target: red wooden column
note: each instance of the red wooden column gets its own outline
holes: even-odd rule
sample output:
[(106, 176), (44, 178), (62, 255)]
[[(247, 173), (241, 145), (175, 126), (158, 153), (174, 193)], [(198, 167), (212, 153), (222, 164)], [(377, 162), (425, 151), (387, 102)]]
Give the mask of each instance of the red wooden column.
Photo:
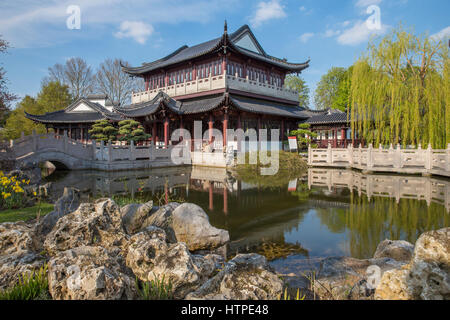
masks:
[(168, 186), (168, 182), (166, 182), (164, 186), (165, 196), (165, 203), (168, 204), (169, 202), (169, 197)]
[(193, 66), (193, 72), (192, 70), (193, 74), (193, 80), (194, 82), (197, 78), (197, 66), (195, 63)]
[(228, 212), (228, 194), (226, 186), (224, 186), (223, 189), (223, 211), (226, 215)]
[(209, 185), (209, 209), (211, 212), (214, 208), (213, 203), (213, 184), (210, 180)]
[(343, 143), (343, 147), (346, 147), (346, 139), (345, 130), (343, 127), (341, 130), (341, 138)]
[(337, 146), (337, 129), (333, 129), (334, 139), (334, 148), (338, 147)]
[(222, 74), (225, 74), (226, 72), (227, 65), (226, 56), (223, 56), (222, 59)]
[(166, 115), (164, 122), (164, 141), (166, 149), (168, 147), (169, 139), (168, 134), (169, 136), (169, 120), (167, 116)]
[(224, 114), (223, 127), (223, 146), (226, 147), (227, 145), (227, 134), (228, 122), (229, 118), (228, 113), (226, 113)]
[(212, 139), (213, 131), (212, 133), (213, 127), (213, 117), (211, 113), (209, 116), (208, 128), (209, 126), (209, 143), (212, 143)]

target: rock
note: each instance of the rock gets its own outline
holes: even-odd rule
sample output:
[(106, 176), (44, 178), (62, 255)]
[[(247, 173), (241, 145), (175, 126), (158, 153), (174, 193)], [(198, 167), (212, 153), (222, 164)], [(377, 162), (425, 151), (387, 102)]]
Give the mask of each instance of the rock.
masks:
[(0, 224), (0, 256), (11, 254), (20, 254), (28, 252), (34, 250), (34, 227), (24, 222), (9, 222)]
[(153, 201), (150, 201), (144, 204), (130, 204), (123, 207), (121, 209), (122, 222), (124, 227), (128, 234), (134, 234), (140, 230), (145, 220), (149, 215), (153, 208)]
[(190, 251), (203, 250), (212, 250), (222, 246), (230, 240), (228, 231), (215, 228), (209, 222), (209, 218), (202, 208), (194, 204), (188, 203), (183, 203), (173, 211), (173, 228), (177, 241), (186, 243)]
[(418, 260), (433, 262), (444, 265), (450, 265), (450, 227), (438, 230), (426, 232), (422, 234), (416, 242), (414, 252), (414, 261), (420, 261)]
[(62, 217), (74, 211), (79, 207), (80, 203), (80, 191), (74, 188), (69, 188), (65, 187), (63, 195), (56, 202), (54, 206), (54, 210), (42, 218), (36, 227), (36, 231), (39, 236), (46, 236), (53, 228), (58, 220)]
[(60, 300), (110, 300), (133, 299), (137, 297), (135, 285), (135, 281), (125, 268), (119, 264), (115, 258), (110, 256), (107, 250), (100, 247), (82, 246), (66, 251), (60, 252), (49, 261), (48, 267), (49, 290), (53, 299)]
[(185, 243), (167, 244), (165, 231), (152, 225), (143, 231), (134, 235), (130, 239), (126, 261), (127, 265), (141, 281), (161, 280), (164, 278), (166, 283), (170, 281), (174, 291), (174, 298), (183, 298), (188, 292), (192, 291), (205, 281), (214, 271), (221, 258), (213, 256), (206, 257), (191, 255)]
[(45, 265), (46, 260), (44, 256), (30, 251), (19, 253), (0, 255), (0, 290), (10, 287), (16, 284), (23, 275), (32, 273), (33, 271), (37, 271)]
[(126, 250), (127, 240), (127, 236), (123, 230), (121, 223), (120, 209), (115, 202), (109, 199), (100, 199), (94, 204), (85, 203), (81, 204), (77, 210), (60, 218), (53, 229), (47, 236), (44, 243), (44, 247), (50, 255), (55, 255), (57, 252), (72, 249), (81, 246), (91, 246), (100, 245), (106, 248), (119, 247)]
[(195, 300), (205, 299), (206, 300), (271, 300), (277, 299), (283, 293), (283, 283), (268, 264), (266, 258), (257, 254), (240, 254), (225, 264), (224, 268), (220, 272), (203, 284), (200, 288), (186, 296), (186, 299)]
[(407, 279), (407, 284), (411, 291), (413, 297), (425, 300), (450, 300), (450, 228), (445, 228), (435, 231), (427, 232), (421, 235), (417, 241), (415, 247), (413, 260), (410, 266), (410, 273)]
[(414, 245), (406, 241), (400, 240), (393, 241), (386, 239), (379, 244), (374, 255), (374, 258), (390, 258), (395, 260), (404, 262), (409, 263), (413, 255), (414, 249)]
[(441, 300), (450, 300), (450, 228), (446, 228), (435, 231), (432, 231), (423, 233), (416, 242), (413, 257), (411, 262), (400, 271), (383, 274), (380, 283), (375, 292), (375, 298), (382, 300), (386, 299)]
[(154, 226), (162, 229), (165, 231), (167, 239), (166, 240), (170, 243), (176, 243), (177, 241), (173, 227), (173, 221), (172, 216), (173, 210), (177, 208), (181, 204), (173, 202), (163, 206), (159, 207), (155, 207), (152, 211), (149, 217), (144, 221), (142, 225), (142, 230), (149, 226)]
[(406, 284), (406, 280), (409, 275), (409, 269), (406, 265), (405, 267), (399, 270), (394, 270), (388, 271), (384, 273), (379, 284), (376, 289), (374, 297), (377, 300), (409, 300), (413, 297), (409, 294), (409, 290)]
[(43, 256), (34, 252), (35, 248), (34, 231), (33, 225), (30, 225), (23, 222), (17, 222), (13, 223), (6, 223), (0, 224), (0, 289), (2, 289), (14, 285), (22, 275), (29, 273), (42, 267), (45, 262), (45, 260)]
[(334, 300), (339, 300), (348, 299), (359, 300), (372, 299), (376, 285), (376, 281), (387, 271), (401, 268), (405, 264), (389, 258), (365, 259), (358, 259), (347, 257), (329, 257), (324, 259), (320, 264), (319, 270), (315, 275), (313, 286), (317, 295), (323, 300), (329, 299)]

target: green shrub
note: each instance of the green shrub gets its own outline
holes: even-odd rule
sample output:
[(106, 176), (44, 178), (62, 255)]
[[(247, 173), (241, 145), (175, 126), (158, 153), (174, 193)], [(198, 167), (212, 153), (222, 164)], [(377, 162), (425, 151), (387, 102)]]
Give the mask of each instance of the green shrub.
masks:
[(18, 283), (12, 287), (0, 292), (0, 300), (38, 300), (51, 298), (49, 297), (48, 290), (47, 265), (45, 265), (36, 272), (34, 271), (29, 274), (23, 274), (19, 279)]

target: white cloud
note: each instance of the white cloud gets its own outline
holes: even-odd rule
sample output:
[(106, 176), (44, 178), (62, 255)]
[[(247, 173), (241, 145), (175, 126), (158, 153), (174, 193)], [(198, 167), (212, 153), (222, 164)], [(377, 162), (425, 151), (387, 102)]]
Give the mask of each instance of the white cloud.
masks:
[(446, 38), (450, 38), (450, 26), (448, 26), (437, 33), (432, 35), (431, 38), (433, 40), (437, 41), (442, 40)]
[(334, 30), (328, 29), (324, 34), (324, 36), (328, 38), (336, 36), (340, 34), (342, 32), (339, 30)]
[(254, 15), (250, 20), (253, 27), (257, 27), (268, 20), (277, 19), (283, 18), (287, 16), (284, 10), (284, 6), (280, 2), (280, 0), (273, 0), (266, 2), (259, 2), (257, 6), (257, 10)]
[(118, 38), (133, 38), (137, 42), (144, 45), (148, 37), (153, 34), (154, 30), (153, 26), (140, 21), (123, 21), (120, 26), (120, 30), (113, 35)]
[(303, 12), (306, 11), (306, 7), (304, 6), (302, 6), (298, 9)]
[(314, 33), (306, 33), (302, 34), (299, 38), (299, 39), (301, 42), (306, 43), (314, 36)]
[(378, 5), (383, 1), (381, 0), (358, 0), (355, 5), (362, 8), (367, 7), (371, 5)]
[[(76, 38), (96, 38), (100, 35), (111, 34), (120, 27), (121, 23), (125, 21), (142, 21), (155, 27), (160, 23), (176, 24), (186, 22), (208, 23), (219, 14), (223, 16), (224, 12), (231, 10), (239, 0), (224, 1), (220, 0), (186, 0), (182, 2), (175, 0), (70, 0), (16, 0), (14, 1), (0, 1), (0, 34), (10, 42), (12, 46), (17, 48), (50, 46), (59, 43), (70, 41)], [(81, 30), (68, 30), (66, 26), (66, 19), (70, 16), (66, 12), (67, 6), (74, 4), (81, 6)]]
[(382, 24), (380, 30), (374, 29), (369, 29), (366, 24), (366, 21), (359, 20), (355, 23), (353, 27), (345, 30), (338, 36), (337, 40), (339, 44), (346, 45), (357, 45), (364, 42), (368, 41), (371, 36), (376, 34), (377, 35), (381, 35), (387, 32), (388, 26)]

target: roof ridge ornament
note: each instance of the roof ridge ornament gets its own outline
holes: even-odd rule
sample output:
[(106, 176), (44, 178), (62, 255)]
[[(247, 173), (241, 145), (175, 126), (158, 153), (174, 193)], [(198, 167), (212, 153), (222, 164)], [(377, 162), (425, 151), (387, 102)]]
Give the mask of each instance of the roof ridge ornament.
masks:
[(224, 34), (227, 34), (227, 21), (225, 18), (224, 27)]

